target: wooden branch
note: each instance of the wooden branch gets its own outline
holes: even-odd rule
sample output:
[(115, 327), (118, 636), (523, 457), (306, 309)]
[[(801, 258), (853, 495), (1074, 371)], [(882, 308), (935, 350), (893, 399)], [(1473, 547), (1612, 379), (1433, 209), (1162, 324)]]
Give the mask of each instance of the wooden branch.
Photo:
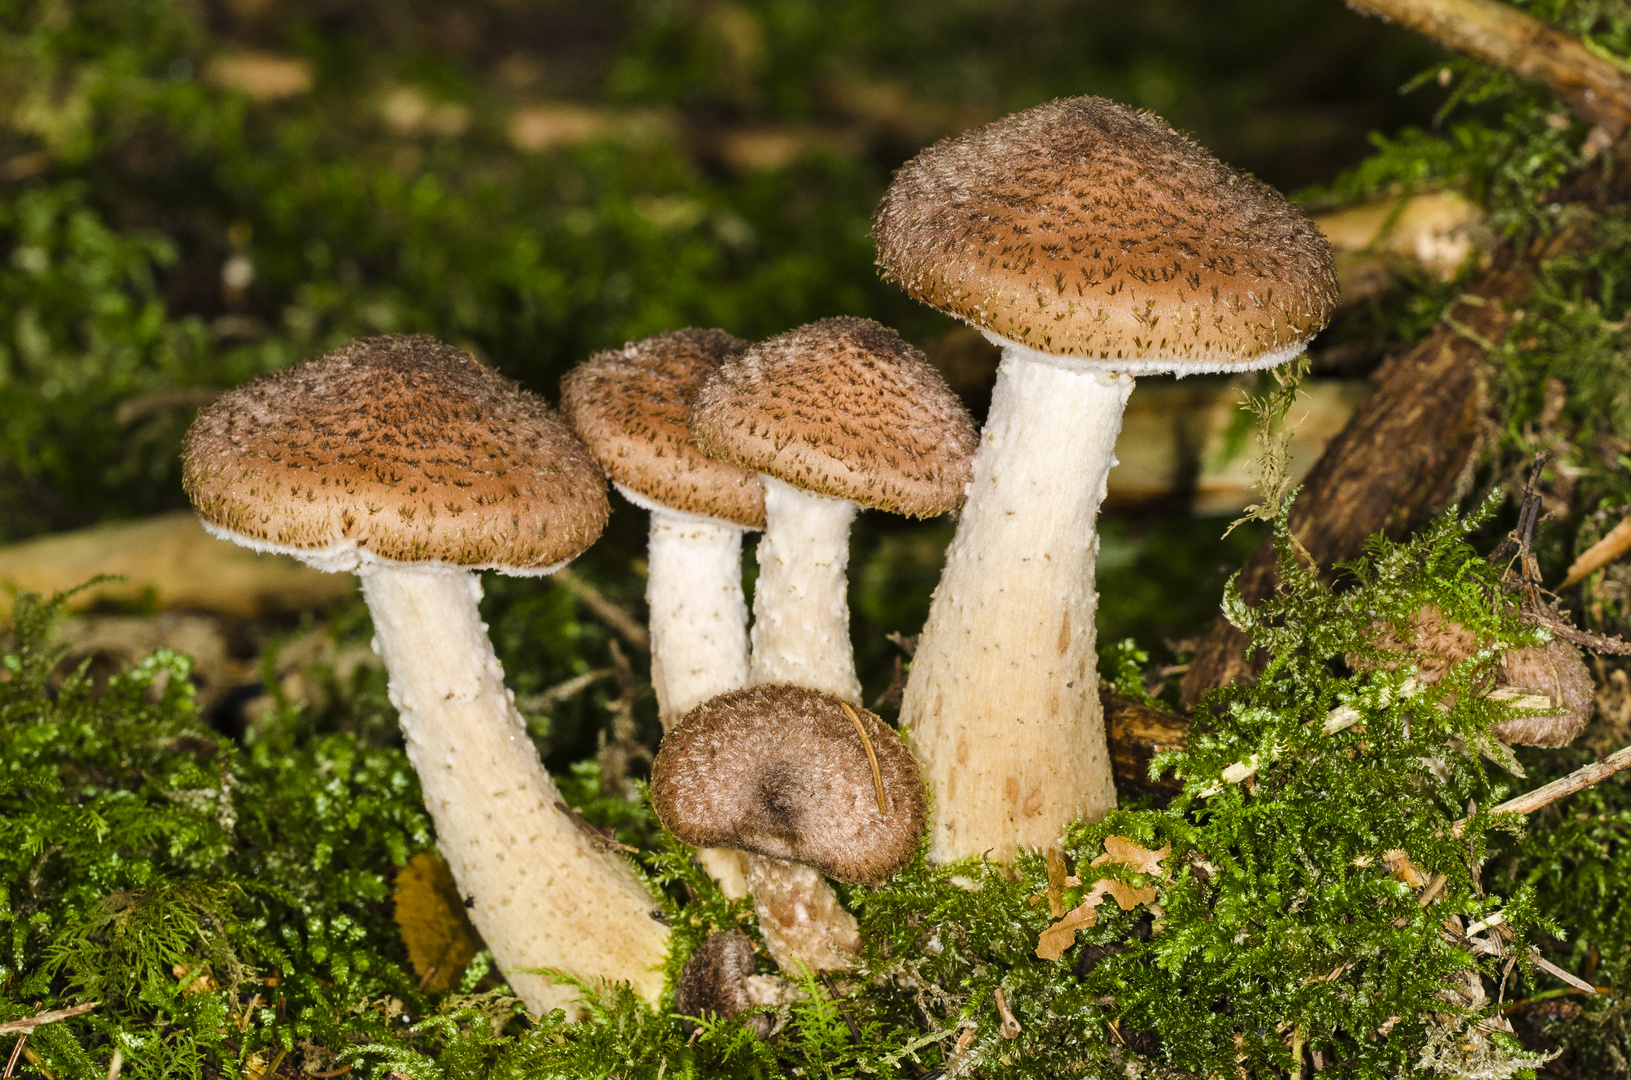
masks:
[(1136, 788), (1175, 795), (1183, 786), (1168, 775), (1152, 781), (1147, 774), (1150, 760), (1156, 753), (1187, 747), (1188, 721), (1179, 715), (1145, 705), (1133, 699), (1110, 692), (1102, 692), (1101, 697), (1115, 783), (1118, 789)]
[(87, 1002), (63, 1009), (44, 1012), (28, 1018), (0, 1023), (0, 1035), (28, 1034), (41, 1025), (57, 1022), (87, 1013), (98, 1006), (100, 1002)]
[(1619, 558), (1631, 549), (1631, 517), (1627, 517), (1605, 536), (1580, 555), (1570, 567), (1561, 588), (1569, 587)]
[[(1527, 815), (1551, 803), (1597, 784), (1631, 766), (1631, 747), (1625, 747), (1606, 757), (1536, 789), (1498, 804), (1491, 810), (1491, 814), (1510, 814)], [(1460, 819), (1451, 828), (1452, 836), (1461, 837), (1470, 819)]]
[[(1581, 245), (1579, 234), (1566, 230), (1520, 254), (1509, 249), (1448, 309), (1440, 323), (1408, 353), (1388, 359), (1372, 377), (1377, 387), (1310, 471), (1290, 515), (1291, 530), (1321, 568), (1360, 555), (1367, 537), (1379, 532), (1398, 538), (1455, 499), (1465, 471), (1473, 465), (1482, 437), (1487, 344), (1501, 340), (1514, 319), (1508, 307), (1531, 293), (1534, 264)], [(1207, 691), (1255, 675), (1264, 659), (1246, 655), (1247, 637), (1220, 617), (1202, 639), (1185, 676), (1181, 696), (1184, 708), (1191, 708)], [(1241, 570), (1237, 584), (1246, 603), (1258, 603), (1272, 593), (1278, 571), (1272, 543), (1266, 540)]]
[(1631, 76), (1612, 61), (1589, 50), (1581, 39), (1498, 0), (1347, 0), (1351, 8), (1395, 22), (1431, 38), (1456, 51), (1503, 68), (1556, 92), (1581, 119), (1597, 128), (1591, 141), (1599, 151), (1631, 127)]

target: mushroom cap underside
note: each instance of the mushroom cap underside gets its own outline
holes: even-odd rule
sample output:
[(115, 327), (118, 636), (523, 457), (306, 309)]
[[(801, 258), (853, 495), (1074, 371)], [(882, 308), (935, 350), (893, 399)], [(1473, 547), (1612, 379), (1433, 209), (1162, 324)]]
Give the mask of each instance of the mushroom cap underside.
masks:
[[(921, 840), (925, 817), (923, 783), (915, 762), (895, 731), (873, 714), (823, 692), (781, 684), (762, 684), (717, 696), (695, 708), (664, 738), (652, 770), (652, 797), (660, 820), (684, 842), (701, 847), (727, 846), (808, 865), (837, 881), (879, 883), (906, 865)], [(876, 786), (881, 783), (887, 810), (880, 810)], [(876, 780), (867, 747), (869, 742), (877, 762)]]

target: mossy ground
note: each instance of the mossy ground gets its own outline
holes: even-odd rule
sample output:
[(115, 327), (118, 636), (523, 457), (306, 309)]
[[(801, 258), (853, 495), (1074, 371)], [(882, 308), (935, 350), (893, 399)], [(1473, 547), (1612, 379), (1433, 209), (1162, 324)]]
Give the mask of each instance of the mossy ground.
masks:
[[(1531, 1067), (1509, 1035), (1474, 1028), (1506, 1012), (1530, 1046), (1561, 1048), (1553, 1073), (1607, 1077), (1631, 1071), (1631, 1032), (1619, 993), (1631, 980), (1631, 787), (1615, 781), (1538, 813), (1522, 831), (1484, 816), (1499, 801), (1631, 740), (1631, 692), (1615, 664), (1599, 664), (1600, 718), (1578, 749), (1523, 752), (1524, 781), (1470, 752), (1500, 710), (1472, 693), (1500, 645), (1528, 642), (1482, 556), (1512, 523), (1512, 502), (1487, 510), (1484, 492), (1515, 493), (1537, 448), (1552, 452), (1540, 562), (1548, 582), (1631, 508), (1631, 262), (1624, 211), (1592, 194), (1606, 167), (1579, 155), (1585, 133), (1553, 99), (1502, 75), (1298, 3), (1147, 5), (1132, 13), (876, 4), (610, 5), (581, 31), (589, 92), (557, 55), (531, 76), (481, 42), (446, 50), (436, 10), (273, 4), (257, 19), (152, 0), (0, 5), (0, 150), (0, 534), (10, 538), (180, 505), (174, 451), (193, 391), (232, 384), (362, 333), (419, 329), (461, 342), (547, 394), (563, 369), (593, 349), (680, 324), (720, 325), (752, 338), (834, 312), (873, 315), (926, 342), (949, 328), (874, 279), (865, 222), (892, 165), (940, 130), (863, 117), (859, 101), (950, 102), (944, 125), (1089, 89), (1154, 108), (1283, 184), (1342, 177), (1305, 197), (1311, 206), (1450, 186), (1485, 207), (1497, 244), (1580, 229), (1583, 250), (1539, 266), (1535, 294), (1506, 340), (1490, 342), (1496, 409), (1467, 510), (1321, 584), (1288, 563), (1286, 590), (1248, 620), (1275, 658), (1261, 682), (1208, 700), (1191, 751), (1163, 762), (1188, 784), (1171, 804), (1135, 804), (1067, 836), (1065, 869), (1085, 880), (1052, 897), (1069, 911), (1104, 877), (1157, 891), (1156, 905), (1107, 902), (1057, 962), (1035, 955), (1051, 915), (1048, 865), (912, 867), (884, 888), (845, 890), (870, 942), (862, 971), (835, 987), (812, 982), (766, 1044), (725, 1023), (688, 1038), (677, 1018), (606, 990), (583, 1025), (525, 1016), (480, 955), (445, 992), (424, 994), (391, 915), (396, 870), (434, 842), (376, 668), (325, 672), (322, 707), (268, 689), (269, 707), (241, 726), (200, 711), (184, 656), (158, 652), (111, 679), (63, 668), (49, 632), (53, 604), (20, 599), (0, 676), (0, 1023), (91, 1000), (90, 1012), (37, 1028), (19, 1046), (14, 1071), (55, 1077), (135, 1076), (731, 1076), (1285, 1075), (1318, 1061), (1337, 1076), (1508, 1075)], [(569, 800), (635, 847), (676, 928), (675, 966), (708, 929), (752, 922), (724, 902), (621, 782), (604, 790), (592, 755), (613, 706), (650, 742), (654, 711), (635, 656), (630, 680), (609, 679), (532, 717)], [(1104, 575), (1103, 640), (1135, 639), (1103, 666), (1133, 692), (1148, 660), (1198, 628), (1255, 536), (1206, 521), (1153, 519), (1110, 526), (1132, 552)], [(920, 626), (948, 530), (862, 521), (854, 562), (856, 637), (869, 698), (886, 690), (897, 651), (884, 637)], [(493, 579), (486, 612), (522, 699), (611, 664), (611, 636), (561, 589)], [(1429, 599), (1481, 630), (1492, 646), (1409, 707), (1388, 696), (1405, 674), (1353, 671), (1378, 620), (1404, 620)], [(1425, 333), (1476, 267), (1454, 282), (1411, 276), (1341, 317), (1313, 354), (1371, 358)], [(1313, 129), (1306, 103), (1338, 92), (1287, 58), (1311, 56), (1386, 91), (1426, 64), (1425, 85), (1274, 176), (1273, 130)], [(525, 96), (573, 94), (657, 125), (540, 154), (516, 153), (506, 126)], [(224, 23), (250, 45), (298, 54), (316, 75), (311, 94), (260, 102), (207, 78)], [(641, 521), (624, 511), (580, 570), (614, 601), (639, 610)], [(861, 143), (816, 143), (773, 168), (731, 166), (717, 132), (861, 129)], [(1567, 597), (1582, 622), (1604, 633), (1631, 630), (1631, 568), (1595, 574)], [(1540, 0), (1522, 6), (1630, 56), (1631, 18), (1614, 3)], [(1444, 931), (1499, 911), (1511, 936), (1480, 957)], [(1101, 863), (1108, 836), (1169, 853), (1149, 872)], [(1585, 998), (1530, 967), (1527, 945), (1610, 993)], [(1395, 849), (1442, 886), (1430, 908), (1388, 863)], [(337, 641), (367, 642), (366, 616), (352, 606), (328, 624)], [(518, 15), (501, 4), (469, 6), (471, 24), (504, 30)], [(1317, 732), (1336, 704), (1357, 708), (1364, 722), (1327, 738)], [(1386, 129), (1363, 161), (1342, 142), (1365, 124)], [(1020, 1029), (1004, 1039), (993, 994), (1000, 986)], [(1251, 783), (1222, 783), (1224, 769), (1257, 755)], [(241, 288), (221, 273), (240, 256), (254, 271)], [(1476, 967), (1490, 999), (1457, 994)]]

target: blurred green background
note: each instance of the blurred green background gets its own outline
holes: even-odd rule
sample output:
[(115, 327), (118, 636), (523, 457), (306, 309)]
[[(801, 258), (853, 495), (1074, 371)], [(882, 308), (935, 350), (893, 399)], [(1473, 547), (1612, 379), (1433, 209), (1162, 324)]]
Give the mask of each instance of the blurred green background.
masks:
[[(0, 541), (183, 507), (176, 447), (196, 408), (218, 390), (369, 333), (420, 330), (457, 343), (554, 401), (562, 373), (595, 350), (680, 325), (719, 326), (752, 340), (834, 313), (873, 316), (924, 347), (979, 415), (991, 374), (991, 354), (952, 323), (877, 280), (867, 231), (871, 212), (894, 168), (932, 140), (1059, 95), (1099, 94), (1156, 111), (1230, 162), (1290, 191), (1327, 181), (1368, 154), (1368, 133), (1430, 124), (1446, 93), (1434, 80), (1406, 95), (1399, 88), (1441, 55), (1421, 39), (1325, 0), (1036, 0), (821, 0), (411, 3), (380, 0), (45, 0), (0, 4)], [(1228, 574), (1261, 535), (1245, 528), (1220, 545), (1221, 522), (1171, 507), (1106, 523), (1100, 638), (1135, 637), (1153, 652), (1205, 625)], [(854, 630), (869, 701), (887, 688), (898, 651), (885, 637), (921, 626), (950, 524), (906, 522), (863, 514), (852, 558)], [(607, 664), (608, 633), (548, 582), (489, 580), (489, 614), (513, 683), (523, 696)], [(609, 533), (577, 569), (615, 602), (642, 616), (644, 514), (619, 501)], [(547, 723), (556, 767), (592, 751), (608, 700), (591, 694), (555, 707)], [(636, 707), (649, 734), (651, 702)]]

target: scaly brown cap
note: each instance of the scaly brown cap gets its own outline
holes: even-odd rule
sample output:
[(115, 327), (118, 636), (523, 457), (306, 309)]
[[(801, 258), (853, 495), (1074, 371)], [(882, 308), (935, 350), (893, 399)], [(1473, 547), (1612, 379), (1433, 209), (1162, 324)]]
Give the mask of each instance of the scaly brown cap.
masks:
[(706, 453), (776, 477), (801, 489), (909, 516), (930, 518), (961, 506), (977, 440), (970, 414), (919, 350), (906, 343), (896, 332), (868, 319), (837, 317), (809, 324), (750, 347), (704, 382), (693, 403), (691, 428), (695, 441)]
[(691, 400), (702, 380), (747, 348), (746, 343), (721, 330), (686, 329), (657, 335), (596, 355), (570, 372), (562, 382), (562, 412), (614, 483), (662, 507), (753, 529), (765, 528), (764, 489), (757, 472), (703, 454), (692, 441), (689, 425)]
[[(804, 864), (843, 882), (881, 883), (909, 861), (922, 836), (925, 817), (923, 783), (916, 764), (895, 731), (868, 710), (848, 706), (834, 695), (784, 684), (764, 684), (722, 694), (693, 709), (664, 738), (652, 769), (652, 798), (659, 818), (680, 840), (698, 847), (728, 846)], [(880, 812), (876, 784), (881, 783), (888, 812)], [(876, 779), (866, 745), (870, 744), (877, 763)], [(866, 730), (864, 742), (855, 724)]]
[(1089, 367), (1132, 373), (1235, 370), (1267, 366), (1291, 359), (1329, 319), (1338, 295), (1331, 249), (1308, 217), (1266, 184), (1229, 168), (1158, 118), (1096, 97), (1078, 97), (1046, 103), (938, 143), (901, 167), (875, 215), (873, 233), (882, 274), (919, 300), (1012, 343)]
[(588, 452), (545, 402), (460, 352), (427, 336), (394, 335), (358, 341), (311, 361), (237, 387), (200, 413), (183, 448), (183, 485), (210, 531), (251, 547), (292, 554), (324, 569), (349, 570), (364, 562), (437, 563), (518, 573), (545, 572), (581, 554), (599, 535), (609, 515), (604, 479)]

